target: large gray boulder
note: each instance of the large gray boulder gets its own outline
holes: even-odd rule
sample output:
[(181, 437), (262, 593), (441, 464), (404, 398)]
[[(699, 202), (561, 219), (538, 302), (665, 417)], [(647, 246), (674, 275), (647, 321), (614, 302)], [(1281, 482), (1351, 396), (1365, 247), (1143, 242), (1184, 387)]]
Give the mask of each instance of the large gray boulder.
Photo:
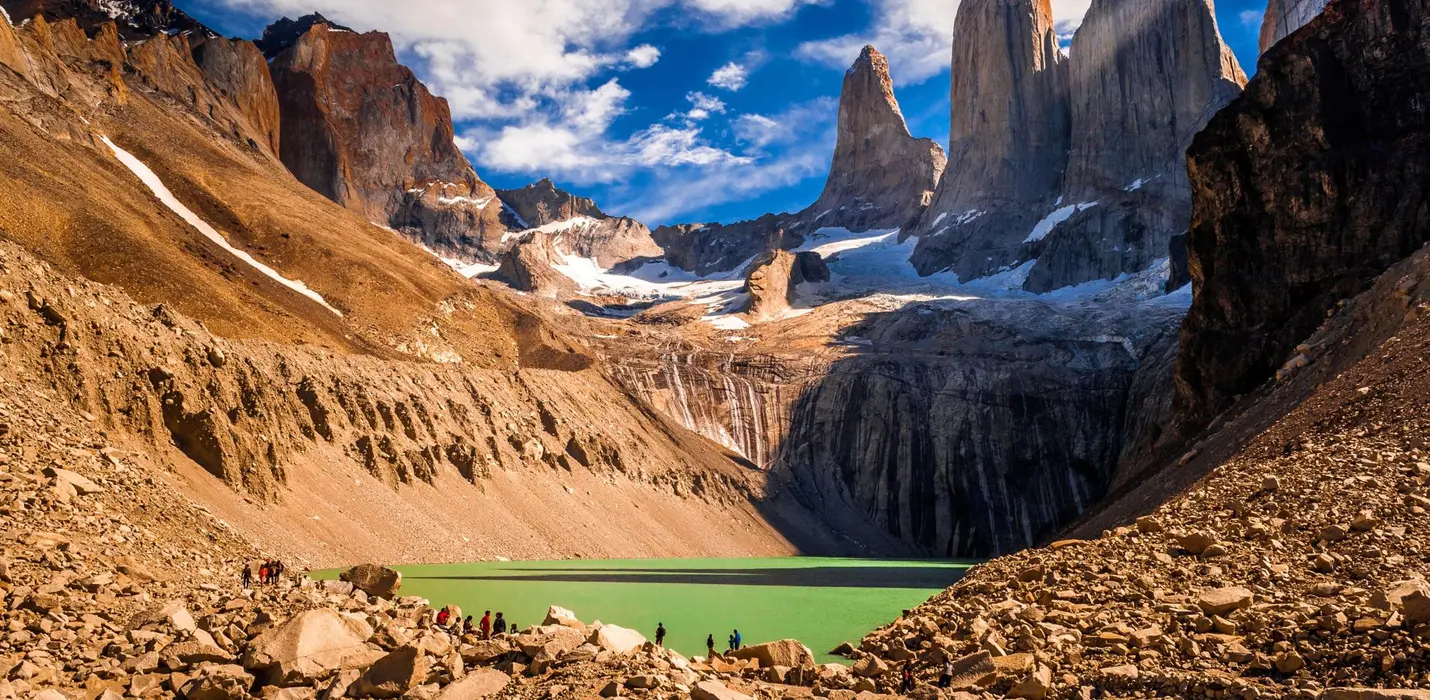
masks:
[(243, 660), (244, 667), (252, 671), (266, 671), (269, 683), (282, 686), (299, 685), (321, 678), (357, 659), (373, 655), (366, 643), (374, 634), (373, 628), (363, 620), (324, 607), (300, 613), (285, 623), (262, 634), (251, 644)]
[(402, 586), (402, 577), (401, 573), (392, 569), (373, 564), (363, 564), (354, 567), (340, 574), (340, 580), (351, 583), (356, 587), (369, 595), (389, 599), (394, 598)]

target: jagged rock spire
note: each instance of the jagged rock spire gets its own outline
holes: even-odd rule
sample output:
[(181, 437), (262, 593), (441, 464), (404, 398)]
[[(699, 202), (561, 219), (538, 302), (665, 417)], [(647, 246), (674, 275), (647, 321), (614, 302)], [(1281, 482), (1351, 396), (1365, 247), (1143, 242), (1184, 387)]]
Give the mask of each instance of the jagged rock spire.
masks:
[(866, 46), (847, 72), (843, 84), (838, 119), (837, 143), (827, 183), (819, 200), (806, 211), (820, 219), (815, 225), (840, 225), (856, 230), (904, 226), (917, 218), (929, 202), (947, 163), (943, 150), (933, 140), (913, 138), (909, 131), (895, 97), (887, 59), (872, 46)]

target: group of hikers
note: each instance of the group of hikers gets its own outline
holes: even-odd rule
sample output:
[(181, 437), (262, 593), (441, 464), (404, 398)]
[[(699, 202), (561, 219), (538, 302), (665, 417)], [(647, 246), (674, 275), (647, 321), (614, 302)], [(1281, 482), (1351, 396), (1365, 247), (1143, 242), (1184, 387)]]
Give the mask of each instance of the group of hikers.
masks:
[[(257, 580), (262, 585), (276, 584), (281, 576), (286, 570), (286, 566), (282, 561), (269, 559), (264, 561), (256, 567)], [(255, 574), (255, 568), (252, 562), (245, 562), (241, 572), (242, 584), (245, 589), (251, 587)]]
[(514, 634), (517, 628), (516, 624), (507, 620), (502, 612), (497, 612), (494, 620), (490, 610), (484, 612), (483, 617), (474, 625), (472, 616), (460, 617), (460, 613), (454, 613), (452, 606), (441, 608), (436, 614), (435, 623), (438, 627), (450, 630), (459, 634), (477, 636), (482, 639), (490, 639), (495, 635), (505, 635), (510, 629)]

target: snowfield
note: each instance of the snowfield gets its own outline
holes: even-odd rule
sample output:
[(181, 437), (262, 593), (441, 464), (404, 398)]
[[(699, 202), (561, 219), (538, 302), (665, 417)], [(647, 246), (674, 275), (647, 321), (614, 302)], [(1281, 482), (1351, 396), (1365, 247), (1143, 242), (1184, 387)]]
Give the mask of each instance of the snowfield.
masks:
[(300, 281), (287, 278), (256, 259), (248, 253), (231, 245), (222, 235), (179, 201), (152, 170), (139, 159), (116, 145), (106, 136), (101, 136), (102, 141), (112, 150), (117, 159), (139, 178), (165, 206), (215, 244), (280, 284), (316, 302), (339, 317), (343, 315), (339, 310), (328, 304), (324, 298)]

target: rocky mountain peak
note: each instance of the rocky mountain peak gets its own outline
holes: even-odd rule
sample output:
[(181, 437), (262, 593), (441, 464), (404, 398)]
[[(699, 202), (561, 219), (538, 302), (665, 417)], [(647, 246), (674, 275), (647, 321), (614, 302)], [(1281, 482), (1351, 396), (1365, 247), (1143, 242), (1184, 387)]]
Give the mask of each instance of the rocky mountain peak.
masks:
[(1282, 39), (1309, 22), (1326, 7), (1328, 0), (1269, 0), (1264, 17), (1260, 35), (1259, 50), (1263, 54)]
[(105, 24), (113, 22), (124, 40), (142, 40), (161, 34), (191, 33), (207, 37), (219, 36), (215, 32), (166, 0), (0, 0), (0, 6), (17, 23), (39, 15), (52, 22), (59, 20), (72, 19), (91, 37)]
[(284, 17), (265, 28), (262, 38), (255, 42), (267, 58), (271, 59), (293, 45), (315, 26), (324, 26), (332, 30), (347, 32), (355, 32), (348, 27), (332, 22), (319, 13), (312, 13), (295, 20)]
[(509, 190), (498, 190), (497, 195), (509, 207), (530, 227), (534, 228), (578, 217), (605, 219), (610, 217), (603, 213), (592, 199), (577, 196), (560, 189), (547, 177), (521, 188)]
[(818, 201), (805, 212), (816, 226), (841, 226), (855, 230), (902, 227), (916, 220), (931, 199), (946, 164), (944, 151), (933, 140), (912, 138), (895, 97), (887, 59), (872, 46), (866, 46), (847, 72), (843, 84), (838, 119), (837, 142), (826, 186)]

